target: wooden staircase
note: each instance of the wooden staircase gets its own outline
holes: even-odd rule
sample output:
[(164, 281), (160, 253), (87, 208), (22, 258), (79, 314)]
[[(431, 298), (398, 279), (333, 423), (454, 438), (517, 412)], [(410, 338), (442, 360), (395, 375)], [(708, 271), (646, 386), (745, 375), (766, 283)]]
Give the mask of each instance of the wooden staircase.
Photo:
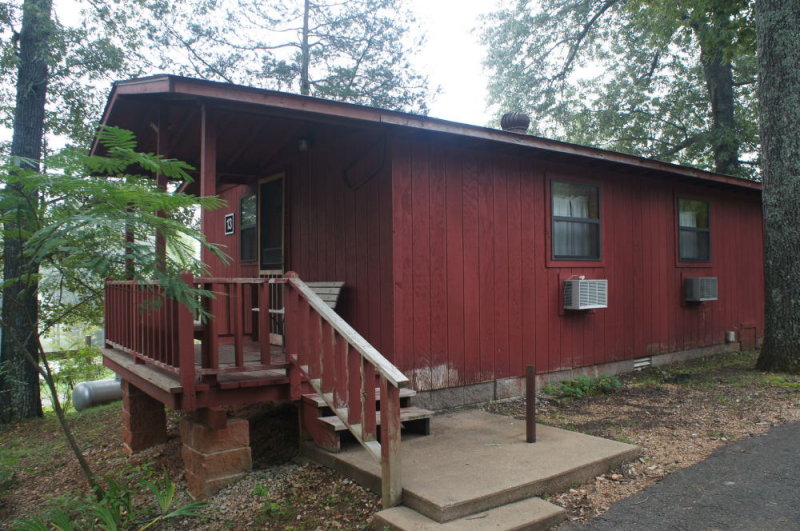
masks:
[[(319, 447), (332, 452), (340, 452), (343, 440), (353, 439), (349, 435), (348, 427), (333, 411), (320, 394), (314, 393), (302, 395), (300, 410), (302, 431), (305, 439), (311, 439)], [(430, 420), (435, 412), (429, 410), (410, 406), (410, 399), (417, 394), (414, 390), (403, 387), (400, 391), (400, 420), (402, 429), (407, 432), (423, 435), (430, 435)], [(380, 389), (376, 388), (375, 395), (377, 403), (376, 410), (376, 425), (379, 429), (381, 423), (380, 406)], [(376, 436), (380, 439), (380, 428)]]
[[(341, 449), (341, 435), (346, 431), (365, 449), (372, 459), (380, 463), (382, 503), (384, 507), (392, 507), (400, 503), (403, 491), (400, 457), (401, 430), (403, 426), (425, 432), (429, 431), (430, 411), (401, 406), (401, 402), (413, 396), (407, 377), (336, 313), (332, 310), (330, 301), (326, 301), (292, 271), (282, 279), (270, 279), (269, 283), (283, 283), (284, 289), (285, 322), (284, 331), (291, 399), (301, 401), (304, 420), (302, 425), (307, 433), (323, 447), (336, 450)], [(309, 386), (314, 393), (308, 393)]]

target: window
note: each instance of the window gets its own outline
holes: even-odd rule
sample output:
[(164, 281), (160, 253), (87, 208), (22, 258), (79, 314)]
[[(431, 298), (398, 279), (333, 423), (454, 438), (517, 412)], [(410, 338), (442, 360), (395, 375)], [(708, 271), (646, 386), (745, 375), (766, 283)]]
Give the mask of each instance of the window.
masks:
[(552, 181), (551, 186), (552, 210), (552, 256), (554, 260), (600, 260), (600, 241), (599, 194), (599, 187), (586, 184), (571, 183)]
[(709, 262), (710, 258), (709, 204), (705, 201), (678, 198), (679, 251), (679, 257), (681, 261)]
[(257, 257), (256, 247), (257, 219), (257, 197), (254, 193), (241, 198), (240, 205), (240, 259), (242, 262), (255, 261)]

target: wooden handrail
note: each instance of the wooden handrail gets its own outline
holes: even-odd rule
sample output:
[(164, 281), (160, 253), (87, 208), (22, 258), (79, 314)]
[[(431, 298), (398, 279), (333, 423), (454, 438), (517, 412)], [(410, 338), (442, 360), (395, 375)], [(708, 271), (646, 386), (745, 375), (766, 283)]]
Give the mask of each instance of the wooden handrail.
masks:
[[(364, 448), (382, 464), (382, 504), (387, 508), (401, 503), (402, 489), (400, 462), (400, 388), (409, 385), (409, 380), (393, 365), (337, 314), (293, 272), (287, 273), (286, 322), (287, 357), (291, 363), (289, 370), (292, 399), (300, 399), (300, 382), (303, 377)], [(376, 376), (380, 386), (380, 415), (381, 439), (377, 440), (377, 418)]]
[(307, 303), (332, 326), (334, 330), (359, 352), (361, 356), (371, 363), (380, 375), (384, 377), (395, 387), (408, 387), (410, 383), (407, 377), (389, 361), (351, 326), (335, 312), (299, 278), (290, 272), (286, 276), (290, 285), (302, 294)]

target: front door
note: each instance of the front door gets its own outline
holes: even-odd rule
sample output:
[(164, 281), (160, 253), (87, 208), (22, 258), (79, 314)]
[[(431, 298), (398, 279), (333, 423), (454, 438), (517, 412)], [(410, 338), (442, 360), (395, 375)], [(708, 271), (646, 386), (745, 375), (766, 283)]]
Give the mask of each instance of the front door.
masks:
[(259, 183), (259, 267), (261, 276), (280, 275), (284, 274), (284, 216), (285, 210), (284, 175), (280, 173), (262, 179)]
[[(261, 277), (280, 277), (284, 274), (285, 260), (285, 232), (284, 228), (285, 204), (285, 181), (283, 172), (260, 180), (258, 193), (259, 201), (258, 221), (259, 231), (259, 271)], [(283, 345), (283, 301), (282, 284), (272, 284), (269, 289), (270, 305), (270, 343), (279, 345)]]

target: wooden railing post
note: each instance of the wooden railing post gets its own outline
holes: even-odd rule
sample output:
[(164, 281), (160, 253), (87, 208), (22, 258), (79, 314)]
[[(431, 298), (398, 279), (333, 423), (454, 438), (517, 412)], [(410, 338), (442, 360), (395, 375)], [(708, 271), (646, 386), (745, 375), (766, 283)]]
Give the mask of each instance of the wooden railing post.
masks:
[(209, 368), (214, 369), (219, 369), (219, 320), (221, 305), (219, 298), (224, 295), (218, 290), (218, 286), (213, 283), (209, 283), (208, 288), (212, 294), (209, 299), (208, 305), (208, 309), (210, 316), (205, 328), (206, 332), (204, 340), (208, 342), (207, 351)]
[(399, 388), (389, 384), (385, 377), (381, 377), (381, 457), (382, 479), (382, 502), (383, 508), (389, 508), (400, 504), (402, 497), (402, 487), (400, 455), (400, 411)]
[(236, 283), (231, 286), (231, 295), (229, 301), (229, 310), (232, 314), (232, 322), (234, 341), (234, 348), (235, 366), (240, 368), (244, 366), (243, 335), (243, 326), (242, 311), (243, 295), (242, 284)]
[(270, 325), (270, 311), (271, 307), (270, 300), (270, 284), (266, 281), (258, 286), (258, 306), (259, 310), (258, 315), (258, 329), (257, 334), (260, 346), (260, 357), (262, 365), (271, 363)]
[[(181, 409), (189, 412), (196, 410), (195, 387), (195, 380), (196, 376), (195, 365), (194, 330), (194, 321), (192, 313), (185, 305), (179, 304), (177, 310), (178, 314), (177, 325), (179, 361), (179, 373), (182, 390)], [(193, 286), (193, 276), (189, 273), (182, 273), (181, 278), (189, 287)]]

